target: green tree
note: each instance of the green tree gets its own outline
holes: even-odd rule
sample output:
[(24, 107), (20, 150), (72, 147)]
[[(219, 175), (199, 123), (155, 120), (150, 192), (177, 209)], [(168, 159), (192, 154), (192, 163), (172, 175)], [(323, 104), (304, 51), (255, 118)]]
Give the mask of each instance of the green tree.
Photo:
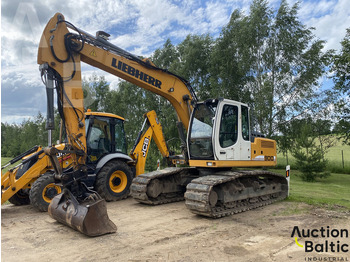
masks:
[[(45, 127), (46, 120), (44, 116), (39, 112), (35, 118), (26, 120), (19, 124), (13, 124), (1, 123), (1, 156), (6, 157), (14, 157), (28, 150), (36, 145), (47, 146), (48, 144), (48, 132)], [(54, 144), (58, 140), (59, 134), (59, 116), (56, 111), (55, 120), (55, 129), (52, 133), (52, 141)]]
[(325, 151), (321, 147), (321, 146), (316, 144), (316, 138), (314, 135), (314, 129), (313, 125), (310, 120), (306, 120), (298, 123), (298, 132), (295, 137), (294, 144), (292, 150), (292, 154), (296, 160), (296, 165), (301, 172), (301, 178), (305, 181), (310, 182), (314, 182), (318, 178), (324, 178), (329, 177), (330, 173), (326, 171), (327, 162), (324, 156)]
[(177, 47), (179, 58), (181, 62), (178, 67), (178, 74), (188, 80), (191, 84), (200, 100), (204, 100), (210, 98), (211, 94), (209, 93), (210, 87), (210, 76), (211, 54), (212, 50), (213, 42), (212, 38), (208, 35), (188, 35)]
[(21, 129), (19, 125), (15, 125), (15, 124), (11, 125), (6, 123), (1, 123), (1, 156), (4, 157), (13, 157), (21, 153), (19, 149), (21, 141), (18, 139), (20, 135), (21, 131)]
[(170, 39), (167, 39), (162, 48), (157, 48), (152, 56), (152, 61), (159, 67), (170, 71), (176, 73), (178, 73), (177, 68), (178, 63), (179, 65), (179, 55), (175, 46), (172, 44)]
[(125, 129), (128, 146), (129, 151), (133, 145), (134, 138), (135, 140), (138, 132), (141, 127), (143, 120), (143, 115), (146, 111), (144, 97), (145, 90), (142, 89), (130, 83), (125, 81), (121, 81), (118, 86), (118, 90), (112, 90), (108, 93), (106, 97), (105, 110), (107, 112), (116, 114), (126, 119), (125, 124)]
[(216, 43), (213, 53), (212, 80), (212, 94), (249, 103), (252, 110), (253, 123), (260, 131), (269, 137), (278, 131), (278, 123), (287, 121), (305, 112), (318, 97), (319, 78), (327, 71), (332, 51), (323, 51), (324, 41), (316, 39), (312, 32), (312, 28), (308, 28), (299, 21), (298, 16), (299, 4), (290, 7), (285, 0), (282, 1), (278, 10), (271, 9), (266, 0), (254, 0), (251, 5), (249, 14), (245, 15), (236, 10), (232, 14), (229, 24), (223, 28), (222, 32)]
[[(255, 62), (263, 65), (261, 73), (257, 71), (256, 75), (262, 77), (256, 77), (254, 83), (260, 88), (252, 88), (258, 92), (253, 92), (255, 104), (253, 106), (254, 112), (257, 116), (259, 126), (261, 131), (270, 135), (276, 131), (277, 127), (276, 123), (283, 122), (300, 114), (310, 108), (310, 104), (319, 96), (316, 91), (319, 86), (318, 79), (326, 72), (331, 56), (331, 51), (322, 51), (325, 42), (316, 38), (312, 32), (312, 28), (308, 28), (302, 24), (298, 18), (299, 3), (289, 7), (286, 0), (283, 0), (275, 16), (271, 21), (269, 36), (262, 46), (261, 59), (256, 59)], [(265, 1), (254, 1), (253, 5), (257, 9), (266, 9)]]
[[(155, 110), (162, 126), (164, 135), (166, 139), (170, 141), (168, 145), (171, 150), (175, 151), (180, 148), (180, 143), (179, 136), (176, 125), (177, 120), (177, 116), (176, 112), (171, 104), (167, 100), (162, 97), (151, 92), (146, 91), (145, 96), (145, 103), (147, 110)], [(153, 54), (152, 59), (156, 66), (165, 69), (182, 77), (188, 78), (188, 75), (184, 76), (185, 71), (184, 69), (184, 61), (181, 61), (181, 56), (178, 47), (174, 46), (169, 39), (165, 43), (162, 48), (157, 49)]]
[(84, 108), (86, 109), (90, 109), (93, 111), (101, 111), (101, 112), (105, 111), (105, 108), (106, 98), (110, 90), (109, 89), (109, 85), (106, 80), (104, 76), (99, 76), (98, 77), (96, 73), (92, 73), (94, 74), (88, 78), (90, 79), (83, 78), (82, 85), (84, 93)]
[(248, 19), (239, 10), (235, 10), (231, 15), (228, 25), (223, 28), (219, 38), (216, 41), (212, 51), (212, 58), (210, 71), (211, 79), (210, 93), (212, 97), (223, 97), (240, 101), (251, 102), (250, 97), (250, 90), (246, 84), (251, 76), (249, 72), (252, 63), (249, 54), (249, 41), (246, 39), (248, 30)]
[[(333, 129), (333, 133), (343, 135), (349, 133), (350, 133), (350, 123), (344, 119), (340, 119), (335, 125)], [(350, 137), (350, 134), (349, 135)]]
[(344, 38), (341, 42), (341, 49), (339, 54), (335, 55), (333, 61), (334, 65), (333, 66), (333, 70), (335, 74), (333, 78), (336, 84), (336, 88), (337, 88), (348, 94), (350, 94), (350, 28), (346, 29), (346, 34)]
[(340, 133), (346, 144), (350, 145), (350, 108), (349, 104), (350, 88), (350, 28), (346, 29), (346, 34), (344, 38), (341, 42), (341, 49), (339, 54), (334, 55), (333, 61), (333, 65), (332, 69), (334, 73), (333, 79), (335, 83), (335, 89), (340, 93), (341, 99), (337, 105), (337, 109), (340, 118), (337, 130)]

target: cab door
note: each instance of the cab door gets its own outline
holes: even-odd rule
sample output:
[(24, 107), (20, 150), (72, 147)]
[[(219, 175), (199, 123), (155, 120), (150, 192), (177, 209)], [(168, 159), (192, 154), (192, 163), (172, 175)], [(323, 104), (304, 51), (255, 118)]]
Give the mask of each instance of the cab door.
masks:
[(240, 133), (241, 137), (240, 142), (240, 155), (241, 160), (251, 160), (251, 147), (250, 134), (251, 136), (250, 129), (249, 108), (245, 105), (241, 105), (240, 108), (241, 113), (240, 116), (241, 129)]
[(115, 153), (120, 153), (127, 154), (127, 148), (123, 120), (115, 118), (100, 116), (91, 116), (86, 119), (87, 135), (87, 149), (88, 159), (90, 163), (95, 163), (99, 160), (104, 156), (108, 154)]
[[(215, 126), (215, 133), (213, 141), (216, 160), (250, 160), (250, 145), (249, 116), (248, 107), (245, 106), (238, 102), (229, 100), (223, 100), (218, 107)], [(242, 110), (244, 114), (242, 118)]]
[(92, 116), (86, 121), (87, 125), (87, 146), (88, 162), (95, 163), (102, 157), (107, 154), (111, 152), (112, 141), (109, 119), (101, 117)]

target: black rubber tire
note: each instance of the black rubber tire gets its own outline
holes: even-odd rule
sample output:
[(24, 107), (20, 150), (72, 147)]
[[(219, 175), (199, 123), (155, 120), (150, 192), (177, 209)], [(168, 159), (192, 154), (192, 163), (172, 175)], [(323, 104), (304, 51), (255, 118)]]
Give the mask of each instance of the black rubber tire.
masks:
[[(99, 193), (101, 197), (107, 201), (115, 201), (123, 199), (128, 197), (133, 177), (131, 168), (124, 162), (119, 160), (112, 160), (105, 164), (96, 177), (95, 186), (95, 190)], [(113, 186), (113, 178), (118, 180), (118, 185)]]
[(11, 203), (17, 206), (26, 205), (30, 204), (29, 193), (28, 194), (29, 189), (21, 189), (8, 200)]
[[(61, 192), (57, 187), (60, 187), (56, 185), (52, 187), (55, 182), (53, 173), (45, 173), (45, 174), (39, 177), (33, 184), (30, 191), (29, 196), (30, 201), (31, 205), (39, 211), (46, 212), (48, 211), (48, 207), (51, 201), (54, 196)], [(50, 196), (46, 195), (46, 191), (48, 187), (52, 188), (53, 192), (58, 192), (55, 194)]]

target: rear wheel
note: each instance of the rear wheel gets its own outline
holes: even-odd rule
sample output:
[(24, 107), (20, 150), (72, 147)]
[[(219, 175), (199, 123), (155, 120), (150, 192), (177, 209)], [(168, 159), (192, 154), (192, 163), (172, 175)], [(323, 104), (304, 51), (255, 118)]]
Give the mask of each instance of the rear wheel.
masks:
[(56, 195), (61, 193), (62, 192), (62, 188), (56, 184), (55, 185), (54, 174), (52, 173), (46, 173), (40, 177), (34, 182), (30, 192), (29, 195), (30, 201), (33, 207), (40, 211), (46, 212), (51, 201)]
[(21, 189), (8, 200), (11, 203), (17, 206), (26, 205), (30, 204), (29, 193), (28, 194), (29, 189)]
[(129, 193), (130, 186), (132, 182), (133, 177), (131, 169), (126, 163), (118, 160), (112, 160), (105, 165), (97, 175), (95, 185), (95, 189), (101, 196), (103, 198), (107, 201), (115, 201), (123, 199), (127, 197)]

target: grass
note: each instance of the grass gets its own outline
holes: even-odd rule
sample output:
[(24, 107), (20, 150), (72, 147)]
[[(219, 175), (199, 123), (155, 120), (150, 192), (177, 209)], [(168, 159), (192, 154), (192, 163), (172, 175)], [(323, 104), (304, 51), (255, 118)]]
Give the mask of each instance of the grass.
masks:
[(271, 215), (275, 216), (279, 215), (284, 216), (297, 215), (306, 213), (309, 209), (310, 208), (304, 207), (302, 206), (297, 204), (297, 202), (294, 202), (294, 205), (287, 206), (285, 209), (276, 211)]
[[(6, 157), (1, 157), (1, 166), (2, 166), (14, 158)], [(4, 173), (9, 169), (12, 167), (17, 166), (15, 165), (19, 163), (15, 163), (11, 165), (2, 170), (2, 173)]]
[[(296, 170), (291, 170), (290, 187), (290, 195), (288, 199), (289, 201), (298, 202), (303, 202), (308, 204), (315, 205), (325, 206), (328, 208), (333, 208), (344, 207), (350, 210), (350, 176), (347, 174), (338, 174), (332, 173), (330, 177), (311, 183), (302, 181), (299, 175), (301, 173)], [(284, 170), (276, 170), (274, 171), (281, 174), (285, 174)]]
[[(350, 146), (348, 145), (343, 145), (341, 141), (337, 139), (335, 146), (331, 147), (329, 150), (326, 155), (326, 159), (328, 160), (327, 169), (329, 171), (333, 173), (337, 173), (350, 174)], [(278, 153), (277, 157), (278, 163), (278, 167), (281, 168), (285, 167), (287, 164), (286, 155), (285, 157), (282, 153)], [(292, 168), (296, 169), (295, 162), (295, 160), (289, 151), (288, 153), (288, 163)], [(343, 152), (344, 162), (344, 166), (343, 168), (342, 153)]]
[(3, 165), (11, 160), (13, 158), (7, 157), (1, 157), (1, 165)]

